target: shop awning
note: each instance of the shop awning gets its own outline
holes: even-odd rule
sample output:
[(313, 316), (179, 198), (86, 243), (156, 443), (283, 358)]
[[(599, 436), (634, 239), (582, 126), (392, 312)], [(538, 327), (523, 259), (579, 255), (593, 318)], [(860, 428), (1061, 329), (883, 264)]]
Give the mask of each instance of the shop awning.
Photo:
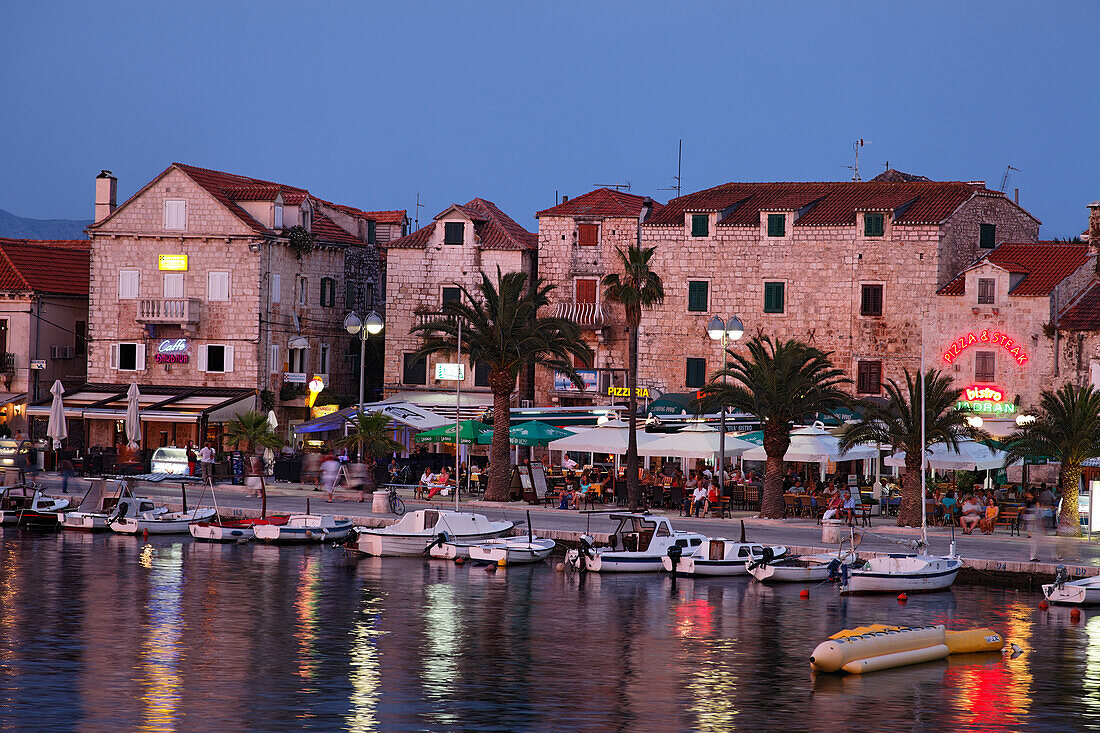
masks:
[[(28, 393), (24, 392), (22, 393), (0, 393), (0, 407), (7, 405), (14, 402), (22, 402)], [(47, 414), (48, 416), (48, 409)]]
[[(209, 387), (195, 388), (180, 386), (139, 385), (141, 396), (139, 401), (141, 421), (146, 422), (198, 422), (203, 419), (210, 423), (227, 423), (236, 413), (255, 408), (256, 392), (250, 389)], [(128, 384), (84, 384), (63, 396), (65, 417), (98, 420), (124, 420), (126, 412)], [(52, 399), (46, 399), (27, 407), (27, 415), (48, 417)]]
[(685, 417), (698, 414), (700, 410), (691, 406), (697, 397), (695, 392), (689, 393), (667, 393), (650, 403), (646, 414), (660, 417), (667, 416), (680, 416)]

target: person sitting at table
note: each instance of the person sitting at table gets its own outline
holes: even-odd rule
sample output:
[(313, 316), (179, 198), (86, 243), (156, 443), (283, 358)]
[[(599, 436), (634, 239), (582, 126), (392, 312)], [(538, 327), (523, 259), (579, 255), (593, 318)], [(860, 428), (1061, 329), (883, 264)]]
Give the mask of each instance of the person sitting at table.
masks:
[(999, 514), (999, 508), (994, 498), (990, 496), (984, 508), (984, 514), (978, 522), (978, 526), (982, 533), (988, 535), (993, 533), (996, 520)]
[(976, 500), (973, 494), (969, 494), (966, 498), (962, 506), (962, 512), (959, 522), (964, 534), (971, 534), (973, 530), (979, 523), (982, 509)]
[(587, 470), (582, 475), (579, 481), (579, 489), (573, 492), (571, 499), (571, 503), (570, 508), (579, 510), (583, 501), (590, 491), (593, 491), (593, 483), (591, 475)]
[(697, 517), (700, 516), (700, 509), (705, 516), (707, 509), (707, 504), (708, 490), (704, 484), (698, 484), (695, 488), (692, 494), (692, 514)]
[[(448, 467), (444, 467), (439, 475), (434, 477), (435, 479), (426, 498), (430, 501), (437, 493), (443, 492), (447, 492), (450, 478)], [(442, 494), (446, 497), (447, 493)]]
[(952, 517), (957, 501), (953, 490), (949, 490), (945, 496), (940, 501), (940, 506), (942, 507), (941, 516)]
[(563, 453), (563, 457), (561, 462), (561, 466), (564, 471), (575, 471), (578, 467), (578, 463), (566, 454)]
[(707, 496), (707, 511), (717, 503), (721, 497), (718, 485), (716, 480), (712, 480), (709, 486)]
[(844, 501), (840, 508), (840, 514), (841, 518), (847, 520), (849, 525), (856, 520), (856, 498), (850, 489), (844, 489), (843, 497)]
[(840, 494), (835, 492), (830, 496), (828, 497), (826, 509), (822, 517), (823, 521), (833, 519), (839, 512), (842, 508), (843, 504), (843, 496)]
[(420, 478), (415, 491), (416, 498), (423, 498), (426, 491), (430, 489), (434, 482), (434, 476), (431, 471), (430, 467), (426, 465)]

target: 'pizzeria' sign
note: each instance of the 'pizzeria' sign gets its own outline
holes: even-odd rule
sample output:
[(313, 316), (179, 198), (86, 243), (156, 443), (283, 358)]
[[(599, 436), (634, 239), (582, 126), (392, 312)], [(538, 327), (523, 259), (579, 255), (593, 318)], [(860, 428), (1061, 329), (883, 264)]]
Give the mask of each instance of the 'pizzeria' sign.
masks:
[(978, 333), (970, 332), (956, 339), (943, 353), (943, 361), (949, 365), (955, 361), (961, 353), (972, 346), (1000, 346), (1010, 353), (1021, 367), (1027, 362), (1028, 357), (1019, 344), (1005, 334), (998, 331), (991, 331), (984, 329)]

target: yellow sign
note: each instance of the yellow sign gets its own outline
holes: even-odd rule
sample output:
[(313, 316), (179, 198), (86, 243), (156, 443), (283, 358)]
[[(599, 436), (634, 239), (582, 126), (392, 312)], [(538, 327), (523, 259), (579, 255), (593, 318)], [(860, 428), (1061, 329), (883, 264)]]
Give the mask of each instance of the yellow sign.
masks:
[[(608, 395), (614, 397), (629, 397), (629, 388), (625, 387), (620, 387), (610, 386), (608, 389)], [(645, 398), (649, 397), (648, 387), (638, 387), (636, 390), (636, 397)]]
[(188, 256), (185, 254), (160, 254), (158, 257), (158, 270), (165, 271), (188, 271)]
[(317, 418), (333, 414), (339, 410), (339, 406), (335, 404), (327, 404), (325, 405), (319, 405), (311, 407), (311, 418)]

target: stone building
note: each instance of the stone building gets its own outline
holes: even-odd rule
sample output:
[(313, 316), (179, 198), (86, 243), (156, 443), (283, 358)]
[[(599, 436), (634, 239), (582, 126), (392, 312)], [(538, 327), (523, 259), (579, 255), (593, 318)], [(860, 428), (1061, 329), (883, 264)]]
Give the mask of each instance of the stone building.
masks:
[[(524, 271), (532, 277), (536, 274), (538, 243), (537, 237), (510, 218), (491, 201), (476, 198), (463, 205), (453, 204), (436, 216), (432, 222), (413, 233), (385, 245), (387, 304), (385, 326), (386, 343), (384, 385), (387, 398), (396, 396), (418, 405), (452, 414), (455, 409), (456, 381), (437, 378), (435, 364), (456, 362), (453, 356), (439, 355), (419, 360), (412, 358), (422, 339), (411, 332), (413, 327), (436, 316), (444, 303), (461, 298), (460, 286), (475, 292), (484, 272), (495, 282), (497, 268), (502, 272)], [(487, 368), (479, 364), (471, 366), (464, 356), (464, 377), (461, 383), (462, 405), (471, 409), (469, 415), (492, 404)], [(533, 400), (532, 379), (521, 378), (517, 400)]]
[[(257, 407), (273, 399), (282, 429), (308, 418), (302, 395), (306, 383), (318, 374), (335, 393), (357, 393), (358, 353), (341, 324), (348, 311), (383, 310), (384, 269), (377, 244), (403, 236), (407, 222), (404, 212), (368, 212), (323, 200), (299, 187), (174, 163), (116, 209), (116, 179), (105, 170), (96, 180), (95, 222), (90, 226), (92, 294), (89, 313), (88, 382), (145, 387), (180, 385), (196, 391), (191, 397), (165, 400), (160, 434), (144, 442), (147, 448), (161, 443), (181, 445), (202, 435), (209, 415), (170, 420), (172, 407), (200, 397), (202, 390), (247, 390), (250, 396), (233, 409)], [(115, 423), (98, 419), (89, 430), (91, 445), (114, 445)]]
[(541, 367), (536, 371), (536, 402), (541, 405), (573, 406), (609, 403), (609, 387), (624, 387), (628, 346), (624, 312), (620, 305), (605, 301), (600, 281), (603, 276), (618, 269), (617, 249), (625, 250), (637, 242), (640, 224), (661, 207), (650, 198), (606, 188), (600, 188), (536, 213), (539, 223), (539, 275), (556, 288), (551, 294), (554, 315), (573, 319), (582, 327), (584, 339), (595, 354), (590, 363), (574, 363), (587, 384), (585, 390), (579, 390), (563, 375)]
[[(1066, 380), (1081, 385), (1090, 384), (1100, 390), (1100, 259), (1095, 259), (1095, 264), (1090, 273), (1090, 281), (1078, 292), (1077, 296), (1068, 301), (1054, 322), (1056, 343), (1061, 361), (1061, 373)], [(1090, 248), (1094, 258), (1100, 258), (1100, 202), (1089, 203), (1090, 215), (1087, 233), (1083, 238)]]
[(6, 424), (13, 434), (21, 432), (29, 435), (26, 410), (28, 404), (50, 396), (49, 391), (55, 380), (60, 380), (68, 391), (85, 381), (89, 278), (89, 242), (85, 240), (29, 240), (0, 238), (0, 298), (4, 299), (0, 313), (0, 378), (4, 386), (0, 398), (0, 424)]
[(714, 316), (740, 316), (747, 338), (757, 334), (802, 339), (832, 354), (832, 359), (850, 375), (857, 395), (881, 395), (881, 381), (918, 366), (922, 331), (940, 299), (935, 293), (984, 253), (1005, 242), (1035, 242), (1040, 222), (1001, 193), (976, 182), (877, 180), (865, 182), (805, 183), (730, 183), (676, 198), (641, 223), (641, 245), (658, 247), (653, 264), (665, 281), (665, 305), (643, 313), (639, 385), (660, 392), (686, 392), (701, 387), (724, 361), (719, 344), (708, 339), (705, 325)]

